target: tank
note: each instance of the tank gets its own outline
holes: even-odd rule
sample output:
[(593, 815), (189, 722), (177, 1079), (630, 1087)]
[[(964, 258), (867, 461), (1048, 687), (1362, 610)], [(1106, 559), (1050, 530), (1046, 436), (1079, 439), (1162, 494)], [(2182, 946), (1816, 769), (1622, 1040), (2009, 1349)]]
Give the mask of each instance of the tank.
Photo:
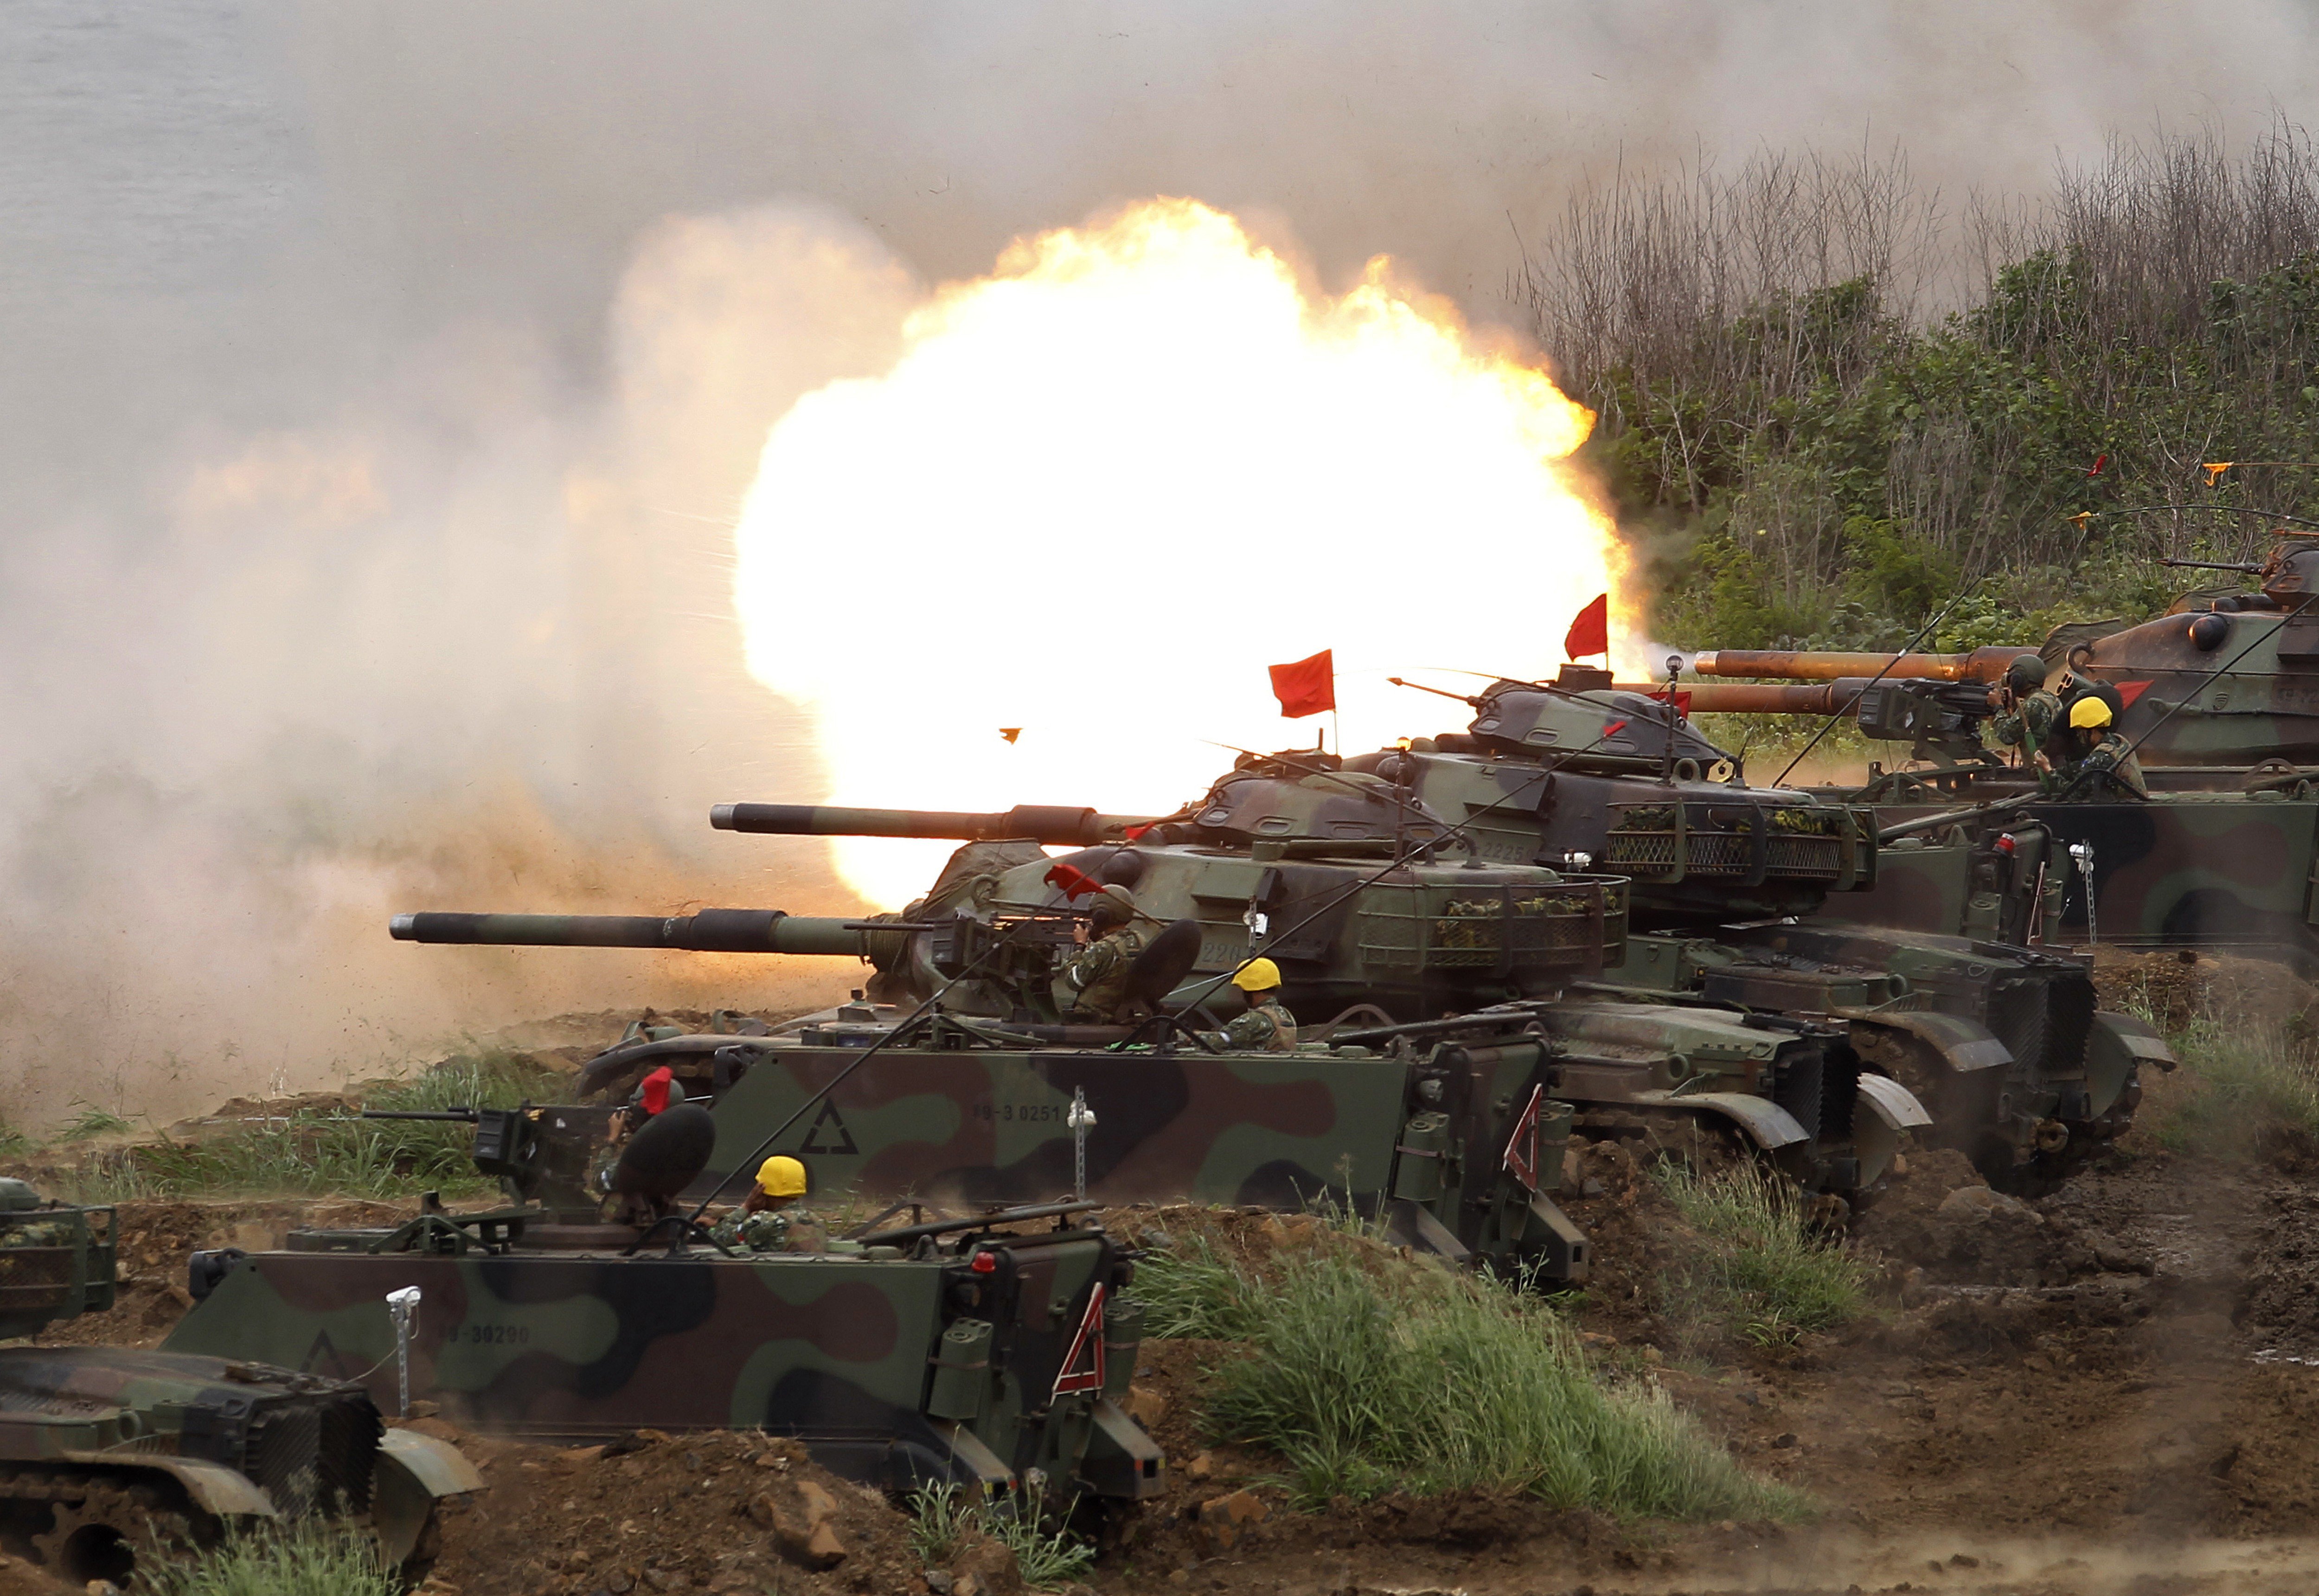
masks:
[[(1327, 979), (1343, 942), (1289, 934), (1286, 876), (1254, 892), (1224, 872), (1261, 861), (1280, 864), (1358, 847), (1388, 861), (1408, 852), (1455, 861), (1449, 869), (1586, 868), (1625, 877), (1630, 932), (1599, 971), (1563, 975), (1565, 1013), (1583, 1014), (1588, 993), (1809, 1022), (1835, 1034), (1843, 1051), (1908, 1083), (1933, 1122), (1918, 1136), (1965, 1150), (1993, 1182), (2017, 1191), (2047, 1190), (2110, 1147), (2138, 1104), (2140, 1065), (2171, 1066), (2163, 1045), (2129, 1016), (2098, 1013), (2084, 961), (2029, 946), (2057, 927), (2069, 861), (2034, 824), (1965, 842), (1913, 839), (1880, 848), (1875, 809), (1809, 791), (1747, 786), (1741, 762), (1643, 694), (1610, 686), (1607, 673), (1572, 666), (1554, 683), (1500, 681), (1468, 699), (1469, 729), (1340, 762), (1309, 750), (1243, 758), (1201, 800), (1170, 816), (1102, 818), (1120, 838), (1052, 860), (970, 843), (907, 924), (1039, 898), (1067, 907), (1051, 874), (1123, 880), (1158, 913), (1201, 918), (1204, 971), (1226, 971), (1256, 950), (1280, 962), (1292, 1010), (1319, 1018), (1364, 998), (1397, 1019), (1426, 1012), (1392, 987)], [(719, 828), (778, 834), (827, 834), (844, 825), (882, 834), (926, 835), (940, 821), (966, 820), (988, 838), (1005, 817), (726, 804), (711, 814)], [(916, 943), (872, 951), (881, 972), (871, 996), (916, 1001), (963, 967), (957, 960), (927, 965)], [(1905, 916), (1882, 933), (1829, 915), (1831, 904), (1887, 905)], [(1049, 840), (1093, 833), (1072, 820), (1044, 832)], [(1047, 808), (1010, 813), (1069, 816), (1094, 812)]]
[[(86, 1347), (12, 1346), (0, 1349), (0, 1543), (65, 1582), (132, 1584), (153, 1553), (213, 1546), (230, 1531), (316, 1515), (369, 1525), (386, 1561), (415, 1583), (434, 1559), (438, 1501), (482, 1489), (483, 1481), (453, 1447), (409, 1430), (385, 1429), (372, 1394), (353, 1382), (225, 1348), (205, 1354)], [(0, 1178), (0, 1338), (29, 1337), (47, 1325), (111, 1307), (116, 1289), (115, 1211), (43, 1203), (23, 1182)]]
[(167, 1342), (173, 1355), (286, 1359), (343, 1389), (348, 1381), (381, 1395), (395, 1387), (397, 1344), (387, 1294), (416, 1288), (427, 1305), (408, 1344), (410, 1389), (463, 1426), (541, 1442), (600, 1441), (635, 1429), (756, 1429), (801, 1439), (817, 1462), (858, 1481), (898, 1491), (943, 1482), (1038, 1496), (1060, 1512), (1079, 1494), (1122, 1505), (1159, 1494), (1165, 1483), (1160, 1450), (1116, 1403), (1135, 1372), (1141, 1312), (1126, 1295), (1136, 1256), (1095, 1222), (1092, 1203), (1076, 1201), (912, 1223), (880, 1222), (849, 1252), (753, 1254), (726, 1250), (699, 1231), (672, 1223), (650, 1236), (557, 1204), (555, 1178), (506, 1171), (556, 1166), (562, 1140), (589, 1128), (569, 1110), (528, 1108), (478, 1119), (478, 1164), (541, 1201), (459, 1215), (429, 1205), (393, 1230), (295, 1230), (281, 1251), (206, 1255), (199, 1299)]
[(2243, 573), (2255, 581), (2242, 591), (2210, 588), (2186, 593), (2162, 616), (2136, 624), (2111, 621), (2062, 627), (2040, 642), (1981, 648), (1968, 654), (1902, 655), (1787, 651), (1711, 651), (1696, 655), (1691, 669), (1701, 678), (1760, 678), (1770, 683), (1823, 683), (1818, 690), (1705, 682), (1692, 690), (1693, 712), (1757, 710), (1798, 713), (1845, 713), (1857, 707), (1856, 687), (1877, 676), (1921, 694), (1936, 685), (1996, 684), (2011, 659), (2025, 652), (2040, 654), (2053, 676), (2108, 684), (2123, 702), (2117, 727), (2136, 747), (2152, 787), (2172, 790), (2234, 789), (2242, 773), (2261, 766), (2319, 766), (2319, 546), (2301, 535), (2282, 538), (2264, 563), (2170, 562), (2172, 565)]
[[(1448, 822), (1388, 776), (1287, 754), (1244, 761), (1200, 807), (1123, 826), (1123, 840), (1051, 859), (1033, 843), (969, 843), (907, 915), (821, 923), (785, 946), (842, 937), (877, 970), (862, 1001), (764, 1036), (634, 1038), (588, 1068), (589, 1088), (618, 1095), (658, 1062), (716, 1101), (720, 1160), (751, 1147), (874, 1043), (881, 1055), (830, 1093), (824, 1113), (785, 1144), (851, 1190), (1012, 1200), (1054, 1189), (1073, 1093), (1084, 1091), (1100, 1126), (1088, 1150), (1090, 1189), (1113, 1201), (1191, 1199), (1302, 1208), (1332, 1187), (1368, 1213), (1416, 1188), (1400, 1173), (1417, 1120), (1456, 1142), (1455, 1176), (1426, 1189), (1442, 1250), (1576, 1278), (1584, 1241), (1551, 1202), (1561, 1163), (1503, 1158), (1524, 1118), (1606, 1135), (1737, 1139), (1791, 1169), (1808, 1187), (1851, 1204), (1874, 1188), (1903, 1130), (1926, 1123), (1917, 1100), (1859, 1059), (1842, 1022), (1762, 1024), (1758, 1015), (1664, 996), (1645, 1003), (1571, 996), (1623, 964), (1628, 949), (1626, 881), (1496, 856), (1505, 846)], [(1153, 976), (1132, 1023), (1069, 1024), (1056, 982), (1083, 929), (1082, 897), (1103, 880), (1127, 885), (1181, 960)], [(792, 920), (768, 911), (710, 911), (665, 921), (411, 914), (392, 924), (404, 941), (770, 949)], [(1220, 1023), (1225, 978), (1259, 951), (1278, 962), (1313, 1039), (1287, 1054), (1219, 1055), (1188, 1031)], [(762, 825), (769, 806), (719, 807), (727, 829)], [(821, 825), (821, 811), (773, 809), (773, 825)], [(930, 830), (928, 816), (881, 811), (880, 825)]]
[[(1862, 787), (1826, 791), (1830, 798), (1873, 805), (1887, 862), (1906, 852), (1940, 884), (1937, 913), (1945, 913), (1963, 888), (1958, 870), (1934, 858), (1945, 847), (1986, 848), (2002, 835), (2032, 828), (2050, 839), (2051, 879), (2067, 882), (2051, 940), (2139, 949), (2190, 948), (2279, 958), (2307, 970), (2319, 961), (2319, 610), (2312, 607), (2319, 551), (2307, 538), (2286, 538), (2264, 563), (2206, 566), (2254, 577), (2252, 591), (2203, 590), (2182, 596), (2164, 616), (2136, 625), (2105, 623), (2060, 628), (2041, 644), (1977, 651), (1971, 655), (1870, 656), (1722, 652), (1698, 656), (1701, 674), (1773, 676), (1774, 682), (1704, 682), (1692, 691), (1693, 711), (1781, 708), (1791, 712), (1854, 715), (1872, 739), (1911, 743), (1909, 760), (1893, 768), (1873, 762)], [(2093, 801), (2041, 792), (2034, 776), (1981, 746), (1981, 724), (1996, 708), (1974, 709), (1958, 686), (1995, 678), (1995, 660), (2039, 652), (2055, 682), (2103, 683), (2121, 706), (2117, 726), (2137, 746), (2152, 801)], [(1924, 897), (1881, 889), (1830, 904), (1826, 914), (1917, 925), (1926, 923)], [(1958, 722), (1946, 746), (1926, 745), (1885, 704), (1944, 702)], [(1871, 688), (1860, 677), (1889, 666), (1891, 673)]]

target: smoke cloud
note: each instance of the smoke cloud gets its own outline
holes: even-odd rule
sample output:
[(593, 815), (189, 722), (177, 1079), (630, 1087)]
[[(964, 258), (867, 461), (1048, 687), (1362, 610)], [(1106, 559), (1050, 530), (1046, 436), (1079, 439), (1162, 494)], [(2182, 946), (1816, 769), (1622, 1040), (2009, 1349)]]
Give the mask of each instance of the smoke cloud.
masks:
[[(711, 835), (708, 802), (809, 791), (821, 775), (798, 714), (747, 678), (730, 609), (731, 526), (770, 428), (805, 392), (890, 364), (902, 317), (931, 283), (984, 272), (1009, 239), (1160, 193), (1227, 208), (1339, 293), (1380, 252), (1483, 324), (1511, 318), (1505, 284), (1580, 177), (1787, 145), (1905, 147), (1925, 185), (2010, 191), (2153, 122), (2311, 120), (2312, 14), (2293, 4), (2144, 5), (1676, 6), (1128, 4), (979, 7), (344, 4), (232, 11), (25, 0), (0, 21), (0, 471), (12, 501), (0, 560), (0, 1077), (15, 1118), (53, 1116), (77, 1099), (166, 1115), (235, 1089), (320, 1083), (465, 1028), (564, 1007), (779, 999), (790, 979), (826, 991), (845, 974), (585, 952), (455, 952), (389, 944), (383, 916), (405, 907), (654, 908), (717, 901), (825, 910), (851, 903), (817, 851)], [(880, 607), (870, 585), (798, 597), (853, 609), (875, 643)]]

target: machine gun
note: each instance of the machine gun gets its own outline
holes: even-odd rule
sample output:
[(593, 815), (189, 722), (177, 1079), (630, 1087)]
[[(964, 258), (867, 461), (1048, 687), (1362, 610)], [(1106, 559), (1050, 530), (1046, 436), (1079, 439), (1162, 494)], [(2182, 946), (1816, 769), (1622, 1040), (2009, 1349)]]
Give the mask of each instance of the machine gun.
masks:
[(607, 1129), (617, 1106), (526, 1105), (490, 1110), (458, 1105), (440, 1110), (364, 1110), (363, 1120), (471, 1123), (474, 1127), (472, 1157), (478, 1172), (497, 1179), (517, 1209), (455, 1217), (432, 1210), (416, 1224), (431, 1218), (454, 1229), (475, 1224), (492, 1233), (519, 1227), (525, 1219), (595, 1217), (602, 1196), (588, 1188), (591, 1164), (606, 1141)]

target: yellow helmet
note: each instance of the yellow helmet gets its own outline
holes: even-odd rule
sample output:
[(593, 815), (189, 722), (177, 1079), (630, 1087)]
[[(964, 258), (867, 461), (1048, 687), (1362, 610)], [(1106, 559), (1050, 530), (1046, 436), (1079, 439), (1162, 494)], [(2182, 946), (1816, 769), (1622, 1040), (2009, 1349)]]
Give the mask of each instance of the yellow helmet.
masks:
[(794, 1197), (804, 1195), (807, 1190), (807, 1171), (800, 1160), (789, 1155), (772, 1155), (762, 1162), (757, 1172), (755, 1183), (757, 1189), (768, 1196)]
[(1232, 985), (1241, 991), (1253, 993), (1276, 989), (1283, 984), (1277, 966), (1268, 958), (1259, 957), (1250, 960), (1240, 969), (1232, 980)]
[(2070, 709), (2069, 723), (2073, 729), (2089, 729), (2107, 726), (2112, 724), (2113, 717), (2109, 705), (2098, 696), (2089, 693), (2077, 700)]

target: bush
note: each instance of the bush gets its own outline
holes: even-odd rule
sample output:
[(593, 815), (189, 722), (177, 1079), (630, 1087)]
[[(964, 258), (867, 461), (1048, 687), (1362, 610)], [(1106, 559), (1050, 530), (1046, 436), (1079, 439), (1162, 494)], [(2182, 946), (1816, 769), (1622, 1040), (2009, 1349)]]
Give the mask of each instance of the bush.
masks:
[[(2194, 582), (2158, 565), (2161, 555), (2242, 561), (2265, 550), (2265, 511), (2319, 519), (2319, 473), (2260, 462), (2308, 463), (2319, 446), (2319, 156), (2304, 130), (2280, 122), (2235, 150), (2209, 132), (2121, 144), (2019, 204), (1972, 206), (1953, 229), (1898, 157), (1834, 162), (1763, 153), (1730, 176), (1702, 169), (1665, 181), (1629, 175), (1576, 196), (1523, 281), (1539, 341), (1601, 423), (1586, 446), (1638, 549), (1656, 609), (1651, 635), (1684, 647), (1890, 648), (1975, 579), (1989, 585), (1945, 621), (1933, 648), (2039, 642), (2056, 623), (2149, 616)], [(1936, 307), (1923, 288), (1941, 281), (1970, 285)], [(2210, 480), (2202, 462), (2248, 461)]]
[(1794, 1186), (1747, 1166), (1702, 1177), (1685, 1167), (1665, 1166), (1656, 1177), (1697, 1240), (1687, 1260), (1661, 1283), (1672, 1314), (1693, 1331), (1710, 1330), (1763, 1346), (1790, 1345), (1806, 1333), (1831, 1329), (1858, 1314), (1864, 1307), (1871, 1271), (1862, 1261), (1815, 1231)]
[(1203, 1334), (1246, 1342), (1248, 1353), (1214, 1370), (1205, 1418), (1220, 1438), (1261, 1446), (1283, 1456), (1302, 1501), (1469, 1488), (1525, 1491), (1558, 1508), (1594, 1508), (1619, 1515), (1701, 1519), (1801, 1515), (1804, 1501), (1788, 1489), (1754, 1478), (1656, 1389), (1609, 1389), (1595, 1379), (1562, 1319), (1545, 1303), (1430, 1265), (1409, 1263), (1346, 1244), (1257, 1270), (1196, 1238), (1140, 1264), (1136, 1290), (1150, 1334)]
[(222, 1546), (185, 1561), (154, 1555), (140, 1556), (140, 1589), (149, 1589), (155, 1596), (395, 1596), (401, 1585), (381, 1564), (373, 1542), (359, 1535), (313, 1525), (278, 1534), (258, 1532), (232, 1536)]
[(2273, 1028), (2227, 1027), (2200, 1019), (2173, 1039), (2179, 1067), (2173, 1089), (2165, 1093), (2161, 1112), (2148, 1115), (2141, 1128), (2171, 1151), (2240, 1158), (2265, 1152), (2287, 1143), (2303, 1150), (2319, 1146), (2319, 1064), (2310, 1047)]

